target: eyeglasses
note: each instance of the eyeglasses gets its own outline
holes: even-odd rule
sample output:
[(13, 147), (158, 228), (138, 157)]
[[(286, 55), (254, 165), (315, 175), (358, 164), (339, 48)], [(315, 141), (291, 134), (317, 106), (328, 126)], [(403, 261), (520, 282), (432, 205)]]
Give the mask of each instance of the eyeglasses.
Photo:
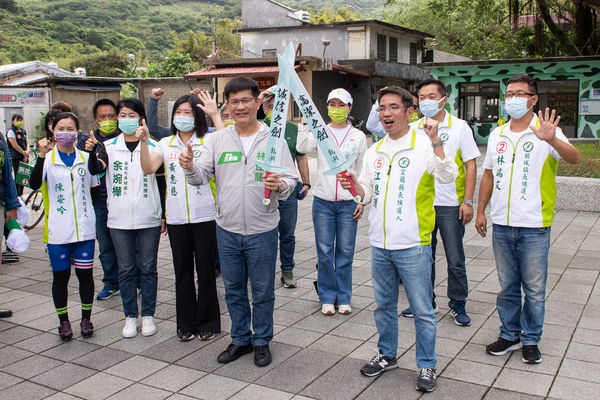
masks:
[(521, 98), (527, 97), (530, 96), (534, 96), (537, 94), (535, 93), (531, 93), (519, 91), (520, 92), (506, 92), (505, 95), (505, 99), (510, 99), (514, 97)]
[(255, 98), (253, 98), (247, 97), (249, 98), (236, 99), (232, 100), (228, 100), (228, 104), (233, 105), (231, 106), (237, 107), (239, 104), (248, 105), (252, 102), (255, 101)]

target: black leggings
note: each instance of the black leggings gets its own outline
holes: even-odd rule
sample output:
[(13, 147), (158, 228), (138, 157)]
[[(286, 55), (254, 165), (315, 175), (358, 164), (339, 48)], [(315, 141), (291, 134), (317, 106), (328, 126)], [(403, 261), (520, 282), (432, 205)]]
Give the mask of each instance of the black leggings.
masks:
[[(67, 304), (68, 292), (68, 284), (71, 273), (70, 269), (62, 271), (53, 271), (52, 293), (54, 304), (58, 314), (60, 321), (68, 320)], [(90, 319), (94, 293), (93, 268), (88, 268), (84, 269), (74, 268), (79, 281), (79, 286), (80, 298), (82, 306), (82, 319)]]

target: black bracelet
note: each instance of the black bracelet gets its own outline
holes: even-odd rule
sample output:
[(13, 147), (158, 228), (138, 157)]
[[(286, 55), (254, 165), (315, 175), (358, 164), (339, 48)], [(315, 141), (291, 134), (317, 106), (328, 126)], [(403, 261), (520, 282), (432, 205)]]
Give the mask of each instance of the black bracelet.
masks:
[(310, 190), (312, 188), (311, 184), (307, 183), (303, 183), (303, 186), (308, 186)]

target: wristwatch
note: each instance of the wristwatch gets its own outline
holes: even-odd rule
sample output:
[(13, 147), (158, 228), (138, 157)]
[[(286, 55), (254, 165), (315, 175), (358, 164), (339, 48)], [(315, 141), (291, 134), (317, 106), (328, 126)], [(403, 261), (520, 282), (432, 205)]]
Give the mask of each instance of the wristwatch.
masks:
[(441, 140), (437, 141), (439, 142), (433, 143), (432, 142), (432, 147), (435, 148), (441, 146), (443, 146), (443, 141)]
[(472, 208), (473, 208), (473, 200), (463, 200), (463, 204), (464, 204)]
[(283, 186), (282, 181), (279, 181), (278, 189), (277, 192), (282, 192), (283, 190)]

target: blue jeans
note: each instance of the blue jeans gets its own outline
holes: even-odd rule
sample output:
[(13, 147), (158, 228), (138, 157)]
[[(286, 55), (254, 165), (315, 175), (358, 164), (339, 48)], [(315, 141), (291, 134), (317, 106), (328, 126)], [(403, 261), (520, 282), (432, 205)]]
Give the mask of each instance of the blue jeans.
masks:
[(96, 218), (96, 237), (98, 242), (99, 252), (98, 258), (99, 258), (103, 271), (103, 278), (102, 280), (105, 287), (110, 290), (119, 290), (118, 267), (116, 255), (109, 228), (107, 226), (107, 216), (108, 212), (105, 204), (104, 206), (94, 207)]
[[(230, 232), (221, 228), (217, 224), (217, 243), (221, 267), (221, 274), (225, 289), (225, 299), (232, 323), (231, 330), (232, 343), (236, 345), (246, 345), (252, 342), (255, 346), (268, 344), (272, 339), (273, 335), (274, 289), (275, 267), (276, 266), (278, 233), (277, 228), (264, 233), (249, 235), (242, 235)], [(247, 288), (249, 278), (252, 294), (252, 311), (249, 302)], [(251, 319), (254, 332), (252, 334), (250, 325)]]
[[(500, 328), (500, 337), (511, 341), (520, 338), (523, 345), (537, 345), (541, 339), (543, 323), (545, 314), (545, 296), (548, 267), (548, 255), (550, 243), (551, 228), (521, 228), (493, 224), (493, 247), (501, 290), (497, 297), (497, 309), (502, 324)], [(525, 302), (521, 304), (522, 297), (521, 288), (525, 294)]]
[(132, 230), (110, 229), (111, 236), (115, 247), (119, 269), (119, 284), (125, 317), (138, 317), (137, 290), (138, 275), (140, 277), (142, 294), (141, 298), (142, 316), (153, 316), (155, 312), (157, 289), (157, 255), (160, 238), (160, 227)]
[(352, 268), (357, 228), (357, 221), (353, 220), (353, 214), (357, 204), (351, 201), (330, 202), (314, 197), (312, 211), (318, 259), (318, 275), (317, 282), (320, 302), (324, 304), (350, 304), (352, 292)]
[[(437, 240), (437, 233), (439, 229), (447, 261), (448, 278), (447, 291), (447, 295), (450, 300), (449, 307), (453, 307), (455, 303), (460, 303), (465, 304), (468, 294), (468, 284), (465, 263), (465, 258), (463, 240), (465, 229), (461, 219), (459, 219), (459, 206), (435, 206), (436, 222), (432, 235), (431, 247), (432, 251), (432, 287), (434, 286), (435, 280), (435, 259)], [(435, 292), (432, 297), (435, 299)]]
[(435, 351), (436, 333), (437, 324), (432, 305), (432, 291), (430, 275), (431, 271), (431, 246), (419, 246), (400, 250), (389, 250), (372, 247), (372, 280), (376, 304), (374, 312), (374, 317), (379, 336), (378, 347), (383, 355), (396, 358), (398, 342), (398, 312), (397, 308), (399, 292), (399, 280), (402, 280), (410, 306), (413, 312), (416, 335), (416, 359), (418, 368), (435, 368), (437, 359)]
[(294, 233), (296, 226), (297, 220), (298, 200), (294, 194), (284, 201), (279, 201), (279, 208), (280, 219), (278, 227), (279, 235), (280, 267), (281, 271), (292, 271), (294, 267), (295, 237)]

